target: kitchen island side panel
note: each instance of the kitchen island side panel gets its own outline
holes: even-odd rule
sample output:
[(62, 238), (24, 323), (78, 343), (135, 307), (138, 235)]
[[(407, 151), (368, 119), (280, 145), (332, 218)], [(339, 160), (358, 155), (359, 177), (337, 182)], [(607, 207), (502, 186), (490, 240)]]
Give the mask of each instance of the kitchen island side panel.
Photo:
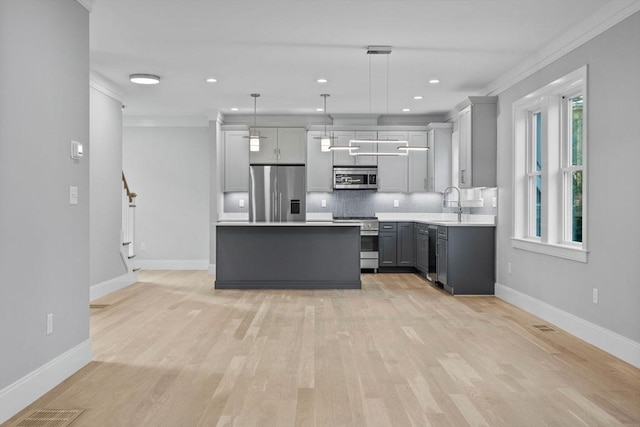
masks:
[(217, 226), (217, 269), (215, 289), (360, 289), (360, 230), (358, 225), (349, 227), (315, 226), (274, 226), (268, 225), (260, 226), (254, 224), (245, 226)]

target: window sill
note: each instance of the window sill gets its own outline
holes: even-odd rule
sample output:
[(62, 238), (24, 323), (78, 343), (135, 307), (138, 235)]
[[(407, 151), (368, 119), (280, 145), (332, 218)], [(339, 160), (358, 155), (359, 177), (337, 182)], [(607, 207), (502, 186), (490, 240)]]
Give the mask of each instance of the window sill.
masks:
[(556, 244), (544, 243), (522, 238), (511, 238), (512, 243), (512, 247), (528, 251), (571, 260), (584, 263), (587, 263), (588, 251), (580, 248)]

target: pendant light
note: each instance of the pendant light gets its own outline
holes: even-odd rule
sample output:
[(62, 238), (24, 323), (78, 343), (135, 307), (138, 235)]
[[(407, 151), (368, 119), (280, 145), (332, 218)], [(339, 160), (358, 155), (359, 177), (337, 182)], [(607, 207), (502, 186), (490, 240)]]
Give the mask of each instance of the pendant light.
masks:
[(325, 114), (324, 126), (324, 130), (323, 134), (319, 137), (314, 137), (314, 139), (320, 139), (321, 148), (321, 152), (331, 152), (331, 141), (334, 137), (327, 133), (327, 123), (329, 115), (328, 115), (326, 103), (327, 103), (327, 97), (331, 96), (328, 94), (322, 94), (319, 96), (323, 97), (324, 104), (324, 108), (323, 110)]
[(254, 124), (253, 128), (250, 128), (249, 136), (243, 137), (249, 139), (249, 148), (251, 152), (260, 152), (260, 139), (265, 139), (266, 137), (260, 135), (259, 131), (256, 130), (257, 116), (257, 99), (261, 95), (257, 93), (253, 93), (249, 95), (254, 98)]

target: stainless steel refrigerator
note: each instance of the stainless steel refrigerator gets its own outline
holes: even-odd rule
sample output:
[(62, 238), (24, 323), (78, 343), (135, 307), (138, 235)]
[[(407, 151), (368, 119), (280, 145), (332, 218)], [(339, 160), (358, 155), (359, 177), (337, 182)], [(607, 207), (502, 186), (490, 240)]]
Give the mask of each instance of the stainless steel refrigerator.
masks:
[(250, 165), (249, 212), (249, 222), (304, 222), (306, 218), (306, 173), (304, 165)]

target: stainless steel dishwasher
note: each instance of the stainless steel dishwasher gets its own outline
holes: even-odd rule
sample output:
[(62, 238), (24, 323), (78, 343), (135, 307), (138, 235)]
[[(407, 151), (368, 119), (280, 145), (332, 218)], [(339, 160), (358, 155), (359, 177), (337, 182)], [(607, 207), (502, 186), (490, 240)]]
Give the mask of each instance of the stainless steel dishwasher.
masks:
[(428, 225), (428, 266), (427, 279), (437, 284), (436, 254), (437, 246), (437, 235), (438, 225)]
[(439, 226), (437, 230), (436, 264), (437, 282), (442, 285), (445, 289), (448, 287), (447, 278), (447, 250), (448, 242), (447, 237), (448, 231), (447, 227)]

